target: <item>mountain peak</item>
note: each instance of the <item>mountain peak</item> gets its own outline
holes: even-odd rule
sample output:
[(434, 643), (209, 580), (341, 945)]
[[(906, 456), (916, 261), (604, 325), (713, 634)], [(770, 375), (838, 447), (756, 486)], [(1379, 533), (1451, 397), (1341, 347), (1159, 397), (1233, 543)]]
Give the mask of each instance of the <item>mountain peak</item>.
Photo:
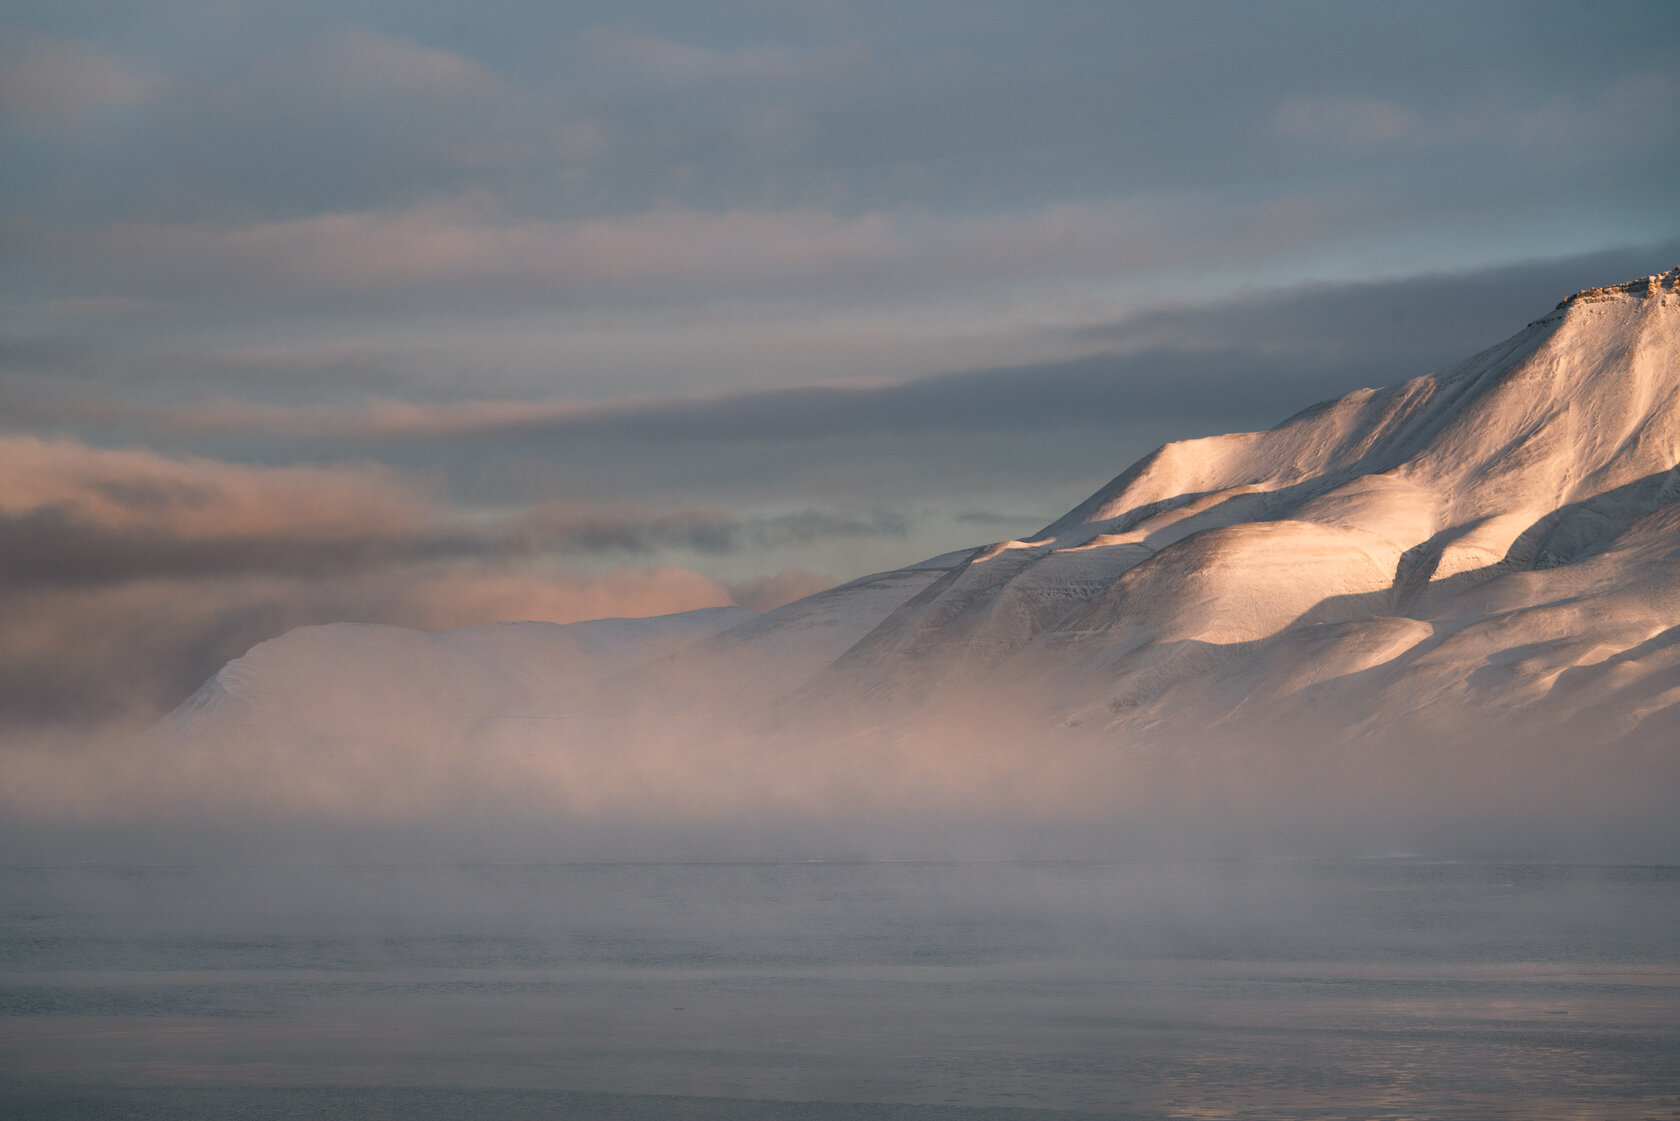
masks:
[(1664, 273), (1655, 274), (1614, 285), (1587, 288), (1577, 291), (1558, 304), (1556, 310), (1562, 310), (1573, 304), (1599, 302), (1621, 296), (1644, 298), (1655, 295), (1661, 298), (1671, 295), (1680, 294), (1680, 265)]

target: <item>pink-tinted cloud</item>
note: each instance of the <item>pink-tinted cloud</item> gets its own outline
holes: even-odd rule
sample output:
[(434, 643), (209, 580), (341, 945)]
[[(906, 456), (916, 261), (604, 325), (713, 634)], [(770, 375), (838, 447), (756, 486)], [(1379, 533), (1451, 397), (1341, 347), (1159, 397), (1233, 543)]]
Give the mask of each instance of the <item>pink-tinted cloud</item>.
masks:
[(463, 55), (406, 40), (384, 36), (363, 28), (350, 28), (322, 38), (313, 50), (323, 75), (340, 94), (474, 95), (495, 92), (503, 85), (487, 67)]
[(1389, 100), (1366, 96), (1316, 97), (1296, 96), (1284, 99), (1272, 117), (1272, 128), (1280, 135), (1294, 140), (1327, 141), (1357, 145), (1376, 144), (1411, 138), (1419, 132), (1421, 123), (1413, 112)]
[(126, 223), (91, 233), (20, 230), (20, 240), (46, 254), (64, 250), (107, 283), (130, 284), (148, 277), (188, 291), (224, 283), (300, 296), (311, 292), (366, 295), (453, 285), (521, 286), (551, 298), (587, 295), (592, 289), (703, 283), (728, 287), (881, 259), (892, 254), (887, 221), (876, 214), (844, 219), (822, 210), (704, 212), (672, 209), (595, 222), (509, 219), (481, 201), (463, 200), (388, 210), (345, 212), (235, 226), (202, 223)]
[(196, 457), (170, 457), (147, 451), (95, 449), (75, 441), (16, 437), (0, 439), (0, 583), (20, 587), (111, 584), (130, 580), (265, 574), (308, 576), (458, 560), (521, 561), (579, 553), (651, 556), (670, 548), (715, 554), (829, 537), (904, 533), (902, 522), (884, 513), (862, 519), (807, 511), (742, 518), (700, 507), (657, 510), (554, 501), (494, 517), (470, 517), (455, 511), (414, 481), (377, 465), (255, 467)]
[(1518, 97), (1500, 90), (1426, 113), (1394, 99), (1357, 94), (1285, 97), (1269, 119), (1272, 133), (1287, 140), (1373, 149), (1382, 145), (1398, 145), (1407, 150), (1468, 146), (1513, 152), (1543, 149), (1561, 153), (1585, 145), (1613, 148), (1649, 145), (1651, 136), (1680, 110), (1680, 81), (1669, 69), (1635, 70), (1591, 91), (1557, 91), (1543, 97)]
[(0, 48), (0, 115), (34, 127), (54, 129), (74, 125), (89, 114), (108, 108), (138, 105), (154, 100), (167, 84), (165, 77), (143, 65), (96, 46), (71, 40), (36, 35), (12, 34), (10, 48)]
[(430, 500), (422, 490), (390, 470), (370, 464), (347, 467), (249, 467), (201, 457), (173, 457), (142, 449), (103, 449), (72, 441), (20, 436), (0, 440), (0, 514), (14, 518), (48, 511), (114, 532), (143, 530), (189, 541), (268, 535), (279, 528), (304, 540), (323, 541), (372, 533), (387, 535), (414, 532), (431, 521)]
[(605, 71), (628, 71), (643, 79), (669, 85), (692, 85), (706, 83), (776, 83), (807, 82), (817, 77), (831, 76), (849, 64), (854, 65), (864, 57), (861, 51), (839, 43), (822, 50), (796, 50), (785, 46), (765, 44), (726, 49), (704, 47), (623, 27), (598, 27), (583, 37), (577, 54)]
[(18, 256), (92, 293), (188, 297), (213, 303), (259, 300), (354, 311), (442, 299), (449, 309), (553, 310), (713, 303), (751, 297), (777, 304), (819, 296), (838, 299), (842, 317), (913, 294), (961, 297), (1047, 316), (1061, 296), (1087, 298), (1091, 284), (1143, 269), (1272, 261), (1329, 236), (1344, 217), (1333, 199), (1266, 201), (1210, 217), (1193, 196), (1156, 194), (1097, 204), (1059, 204), (1021, 213), (974, 216), (872, 212), (848, 215), (820, 206), (712, 211), (675, 206), (598, 220), (517, 217), (481, 196), (254, 222), (125, 222), (85, 231), (17, 223), (9, 233)]

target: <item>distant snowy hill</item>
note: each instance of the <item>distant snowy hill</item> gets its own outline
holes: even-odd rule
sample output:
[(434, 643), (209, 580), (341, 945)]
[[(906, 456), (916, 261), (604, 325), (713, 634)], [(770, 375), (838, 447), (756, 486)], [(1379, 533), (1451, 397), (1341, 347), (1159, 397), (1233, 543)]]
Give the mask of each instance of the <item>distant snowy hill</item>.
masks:
[(491, 623), (440, 632), (424, 632), (394, 626), (346, 623), (301, 627), (259, 645), (224, 667), (163, 721), (156, 730), (171, 738), (224, 740), (245, 745), (276, 738), (312, 742), (353, 738), (381, 740), (411, 735), (418, 729), (466, 729), (488, 718), (572, 710), (604, 679), (758, 616), (748, 608), (719, 607), (648, 619), (605, 619), (563, 625), (543, 622)]
[[(638, 798), (674, 767), (717, 785), (707, 799), (745, 798), (742, 776), (770, 773), (740, 743), (774, 741), (774, 768), (923, 712), (1009, 712), (1011, 741), (989, 750), (1000, 775), (1028, 773), (996, 759), (1079, 737), (1115, 748), (1189, 753), (1212, 741), (1380, 747), (1400, 742), (1567, 741), (1586, 754), (1616, 744), (1668, 765), (1680, 747), (1680, 271), (1578, 293), (1510, 339), (1446, 371), (1320, 403), (1269, 430), (1173, 443), (1158, 449), (1039, 533), (857, 580), (760, 616), (736, 608), (574, 625), (498, 624), (438, 634), (345, 625), (295, 630), (231, 663), (157, 729), (169, 741), (308, 753), (330, 771), (344, 743), (424, 741), (440, 759), (459, 749), (553, 762), (548, 780), (579, 794), (570, 806)], [(841, 747), (821, 780), (865, 787), (886, 758)], [(936, 787), (946, 763), (926, 755), (911, 778)], [(697, 715), (730, 722), (731, 735), (694, 732)]]
[(602, 619), (564, 625), (542, 622), (490, 623), (441, 632), (423, 632), (394, 626), (346, 623), (301, 627), (257, 646), (219, 671), (172, 715), (183, 720), (284, 694), (309, 711), (354, 709), (367, 697), (412, 693), (407, 703), (477, 713), (494, 713), (510, 707), (556, 702), (623, 670), (758, 616), (747, 608), (720, 607), (646, 619)]

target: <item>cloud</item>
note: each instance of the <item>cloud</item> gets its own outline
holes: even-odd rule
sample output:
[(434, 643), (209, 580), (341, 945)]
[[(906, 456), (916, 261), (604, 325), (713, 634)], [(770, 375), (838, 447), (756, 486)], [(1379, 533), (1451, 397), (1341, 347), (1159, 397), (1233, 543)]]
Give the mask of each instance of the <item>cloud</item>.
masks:
[(1421, 127), (1415, 114), (1389, 100), (1369, 96), (1329, 97), (1291, 96), (1282, 102), (1273, 115), (1271, 125), (1276, 134), (1295, 140), (1325, 140), (1353, 144), (1372, 144), (1392, 142), (1413, 137)]
[[(17, 344), (15, 363), (38, 376), (11, 381), (18, 421), (230, 447), (260, 438), (274, 455), (380, 456), (482, 480), (486, 462), (519, 463), (558, 486), (584, 473), (631, 494), (630, 480), (664, 493), (693, 494), (726, 474), (710, 500), (729, 507), (749, 467), (765, 504), (799, 501), (795, 487), (819, 474), (845, 474), (854, 460), (903, 465), (896, 491), (920, 501), (985, 478), (988, 487), (1012, 478), (1021, 495), (1049, 476), (1066, 481), (1112, 469), (1167, 438), (1265, 427), (1314, 402), (1364, 386), (1387, 384), (1456, 362), (1517, 331), (1577, 287), (1658, 271), (1680, 258), (1680, 243), (1670, 243), (1459, 274), (1288, 287), (1197, 303), (1174, 303), (1039, 332), (1042, 350), (1086, 352), (1081, 358), (966, 370), (895, 382), (857, 382), (597, 401), (508, 399), (418, 401), (382, 396), (344, 404), (276, 405), (224, 397), (163, 406), (124, 402), (119, 387), (74, 390), (75, 376), (51, 377), (61, 361), (97, 366), (96, 357), (55, 358), (53, 348)], [(716, 511), (640, 513), (627, 525), (583, 504), (572, 507), (575, 549), (591, 540), (668, 546), (687, 536), (693, 548), (763, 539), (767, 525), (750, 531)], [(318, 384), (359, 378), (334, 350), (323, 355)], [(190, 366), (199, 385), (215, 377), (207, 363)], [(290, 378), (308, 376), (306, 356), (286, 369)], [(929, 461), (935, 451), (953, 459), (944, 467)], [(388, 392), (392, 383), (362, 380), (370, 388)], [(398, 364), (412, 352), (400, 349), (386, 364)], [(916, 478), (931, 480), (919, 494), (910, 483)], [(355, 360), (379, 365), (371, 350)], [(1034, 454), (1013, 454), (1036, 439)]]
[(765, 308), (805, 305), (805, 321), (873, 310), (902, 316), (905, 300), (924, 300), (924, 317), (954, 299), (1045, 317), (1068, 302), (1090, 301), (1091, 285), (1163, 268), (1189, 269), (1261, 264), (1332, 238), (1348, 214), (1336, 199), (1270, 199), (1217, 207), (1190, 190), (987, 214), (869, 210), (853, 213), (822, 205), (712, 209), (667, 205), (631, 214), (580, 220), (518, 215), (485, 191), (400, 205), (257, 220), (126, 221), (85, 229), (21, 220), (8, 229), (13, 257), (85, 297), (176, 303), (174, 313), (233, 305), (247, 318), (303, 310), (329, 317), (431, 308), (453, 316), (617, 312), (737, 306), (750, 300)]
[(1655, 138), (1680, 112), (1680, 78), (1675, 77), (1674, 66), (1680, 58), (1672, 57), (1655, 67), (1632, 67), (1593, 89), (1582, 91), (1547, 91), (1544, 95), (1523, 98), (1509, 91), (1457, 105), (1442, 113), (1429, 132), (1441, 142), (1467, 146), (1482, 145), (1507, 152), (1525, 151), (1558, 163), (1582, 158), (1568, 153), (1591, 151), (1601, 160), (1622, 151), (1648, 152)]
[(674, 550), (724, 554), (831, 538), (904, 535), (905, 518), (888, 510), (853, 516), (810, 510), (742, 517), (704, 508), (652, 511), (553, 502), (494, 518), (470, 517), (450, 511), (438, 497), (392, 470), (374, 465), (255, 467), (202, 458), (176, 458), (141, 450), (96, 449), (73, 441), (14, 437), (0, 439), (0, 587), (106, 585), (129, 580), (263, 574), (309, 576), (456, 559), (524, 559), (571, 554), (651, 555)]
[(682, 548), (707, 555), (767, 549), (825, 539), (905, 535), (908, 521), (896, 512), (881, 510), (866, 516), (845, 516), (814, 510), (750, 517), (729, 516), (719, 511), (681, 510), (665, 514), (613, 513), (567, 504), (550, 504), (525, 513), (510, 527), (509, 540), (527, 544), (532, 552), (547, 548), (566, 552), (648, 554)]
[[(1296, 287), (1138, 309), (1122, 317), (1043, 327), (1028, 348), (1086, 356), (952, 372), (921, 378), (596, 400), (559, 399), (403, 400), (400, 381), (366, 380), (333, 350), (316, 370), (275, 364), (315, 403), (293, 406), (207, 395), (216, 378), (213, 362), (188, 366), (199, 395), (174, 405), (124, 400), (129, 383), (57, 373), (49, 348), (23, 346), (17, 360), (39, 376), (0, 382), (13, 401), (12, 423), (266, 460), (371, 458), (425, 472), (440, 488), (509, 510), (567, 500), (551, 524), (574, 532), (515, 526), (512, 513), (448, 544), (458, 551), (491, 548), (642, 563), (681, 554), (680, 562), (741, 574), (738, 559), (758, 548), (780, 548), (773, 566), (804, 566), (850, 577), (977, 541), (980, 534), (1014, 536), (1045, 524), (1137, 457), (1166, 440), (1267, 427), (1318, 401), (1364, 386), (1389, 384), (1457, 362), (1513, 333), (1577, 287), (1658, 271), (1680, 260), (1680, 242), (1460, 274)], [(808, 510), (878, 532), (797, 539), (795, 522), (769, 520)], [(1020, 513), (988, 529), (951, 520), (963, 509)], [(884, 510), (917, 512), (903, 534), (858, 502), (861, 494)], [(379, 397), (328, 405), (335, 388), (342, 395), (377, 392)], [(91, 368), (114, 364), (95, 353), (74, 360)], [(416, 354), (400, 339), (391, 368)], [(230, 380), (228, 391), (253, 393), (242, 380)]]
[(98, 286), (158, 285), (175, 294), (241, 299), (265, 295), (306, 302), (411, 298), (428, 290), (455, 291), (478, 302), (520, 293), (526, 303), (597, 302), (603, 296), (687, 285), (695, 294), (716, 293), (893, 257), (887, 221), (877, 214), (846, 219), (815, 208), (768, 212), (666, 209), (611, 220), (563, 221), (507, 218), (486, 200), (469, 198), (386, 210), (342, 212), (232, 226), (210, 223), (126, 223), (91, 232), (29, 228), (16, 233), (21, 246)]
[(641, 79), (676, 86), (712, 83), (777, 83), (803, 81), (830, 68), (835, 61), (834, 53), (803, 52), (779, 45), (758, 45), (724, 49), (703, 47), (625, 27), (597, 27), (584, 36), (578, 48), (592, 66), (606, 73), (629, 71)]
[(1087, 345), (1135, 348), (1238, 347), (1263, 355), (1292, 355), (1307, 361), (1332, 361), (1355, 367), (1423, 373), (1468, 356), (1514, 333), (1577, 289), (1662, 269), (1669, 260), (1680, 260), (1680, 239), (1476, 270), (1330, 283), (1314, 283), (1243, 294), (1211, 302), (1144, 309), (1106, 323), (1090, 323), (1073, 330)]
[(11, 436), (0, 443), (0, 586), (99, 584), (138, 578), (265, 572), (307, 573), (388, 562), (406, 551), (444, 551), (450, 536), (439, 530), (431, 499), (391, 471), (374, 466), (253, 468), (199, 458), (173, 458), (142, 450), (103, 450), (72, 441)]
[(105, 109), (146, 104), (156, 98), (167, 84), (164, 76), (142, 65), (92, 44), (35, 34), (10, 34), (11, 46), (0, 52), (0, 114), (29, 126), (47, 129), (63, 129)]
[[(275, 406), (224, 400), (178, 407), (125, 407), (88, 401), (65, 401), (55, 415), (85, 423), (136, 423), (175, 434), (259, 434), (360, 446), (366, 451), (389, 445), (514, 440), (524, 449), (549, 442), (626, 440), (649, 444), (741, 442), (771, 444), (947, 432), (1081, 428), (1125, 412), (1155, 417), (1226, 416), (1308, 394), (1330, 392), (1346, 383), (1318, 357), (1303, 365), (1296, 354), (1286, 359), (1229, 344), (1202, 348), (1153, 347), (1133, 354), (1100, 354), (1062, 362), (957, 372), (888, 385), (813, 385), (698, 396), (597, 403), (491, 400), (423, 404), (385, 399), (346, 406)], [(1180, 391), (1187, 382), (1219, 386), (1226, 396), (1216, 402), (1187, 397)], [(680, 523), (669, 522), (645, 531), (668, 536), (681, 533)], [(614, 537), (611, 520), (599, 523), (597, 537)], [(783, 515), (778, 522), (790, 534), (801, 521)], [(701, 520), (691, 517), (686, 524), (701, 534)], [(51, 407), (36, 405), (36, 416), (48, 415)]]
[(502, 84), (486, 66), (464, 55), (382, 35), (364, 28), (352, 27), (322, 38), (313, 49), (321, 71), (339, 93), (351, 95), (472, 95), (498, 91)]
[[(1302, 339), (1300, 349), (1281, 352), (1241, 344), (1153, 346), (1131, 353), (1101, 353), (1067, 361), (957, 372), (886, 385), (814, 385), (690, 397), (594, 403), (491, 400), (426, 404), (381, 400), (343, 407), (254, 405), (228, 400), (198, 406), (91, 410), (69, 404), (59, 415), (94, 421), (101, 410), (110, 422), (135, 422), (177, 434), (259, 434), (363, 447), (497, 441), (508, 451), (573, 441), (631, 441), (645, 445), (751, 443), (767, 445), (941, 433), (996, 433), (1101, 427), (1120, 417), (1177, 423), (1262, 423), (1268, 415), (1367, 384), (1376, 384), (1428, 370), (1405, 354), (1352, 355), (1319, 339)], [(1190, 385), (1213, 397), (1184, 393)], [(674, 522), (658, 532), (676, 532)]]
[(1419, 159), (1428, 149), (1477, 148), (1498, 153), (1507, 158), (1520, 151), (1537, 152), (1550, 159), (1578, 161), (1583, 150), (1596, 150), (1603, 154), (1634, 146), (1647, 146), (1680, 107), (1680, 84), (1667, 63), (1653, 67), (1635, 67), (1585, 89), (1518, 92), (1505, 87), (1419, 111), (1394, 98), (1355, 93), (1317, 96), (1291, 95), (1280, 100), (1268, 121), (1271, 134), (1288, 141), (1337, 145), (1374, 150), (1391, 144)]

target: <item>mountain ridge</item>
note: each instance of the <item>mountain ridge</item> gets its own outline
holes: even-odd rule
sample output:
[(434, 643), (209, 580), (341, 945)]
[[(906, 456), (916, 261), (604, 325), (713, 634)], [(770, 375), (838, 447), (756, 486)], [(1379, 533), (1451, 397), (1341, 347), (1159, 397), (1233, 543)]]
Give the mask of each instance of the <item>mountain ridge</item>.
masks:
[[(1338, 600), (1388, 590), (1399, 606), (1452, 589), (1439, 582), (1466, 572), (1492, 576), (1534, 558), (1555, 568), (1602, 536), (1576, 541), (1594, 520), (1624, 523), (1633, 512), (1667, 504), (1680, 486), (1680, 344), (1680, 269), (1623, 285), (1583, 290), (1511, 338), (1447, 370), (1382, 389), (1364, 389), (1302, 411), (1272, 429), (1166, 444), (1031, 538), (989, 545), (893, 615), (842, 658), (848, 664), (919, 660), (955, 640), (980, 659), (1013, 652), (1049, 633), (1065, 644), (1112, 628), (1116, 611), (1133, 623), (1163, 614), (1155, 638), (1207, 637), (1226, 643), (1264, 639), (1292, 624), (1333, 621)], [(1209, 572), (1236, 568), (1249, 579), (1210, 580)], [(1152, 601), (1175, 596), (1177, 609), (1162, 613)], [(1293, 580), (1277, 564), (1313, 575)], [(1243, 584), (1264, 589), (1264, 596), (1242, 595)]]

